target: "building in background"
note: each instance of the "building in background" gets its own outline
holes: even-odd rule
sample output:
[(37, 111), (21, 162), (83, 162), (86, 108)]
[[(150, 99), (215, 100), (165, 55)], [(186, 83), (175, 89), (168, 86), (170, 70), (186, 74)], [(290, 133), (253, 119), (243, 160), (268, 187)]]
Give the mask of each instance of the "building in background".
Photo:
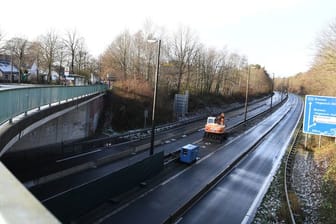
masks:
[(77, 86), (86, 85), (87, 83), (86, 77), (75, 74), (70, 74), (67, 76), (65, 76), (65, 81), (67, 86)]
[(18, 80), (19, 75), (19, 71), (17, 67), (15, 65), (11, 64), (11, 62), (7, 60), (0, 60), (0, 81), (3, 82), (17, 82)]

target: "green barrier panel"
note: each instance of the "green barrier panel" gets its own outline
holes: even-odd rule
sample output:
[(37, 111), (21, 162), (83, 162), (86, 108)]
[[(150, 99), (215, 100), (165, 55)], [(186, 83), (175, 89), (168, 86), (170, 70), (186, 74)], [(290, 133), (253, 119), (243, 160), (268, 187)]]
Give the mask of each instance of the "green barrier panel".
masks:
[(0, 124), (5, 122), (16, 116), (26, 112), (33, 109), (38, 108), (42, 106), (59, 102), (75, 98), (76, 97), (104, 92), (107, 90), (107, 85), (89, 85), (85, 86), (59, 86), (37, 87), (10, 89), (0, 91)]

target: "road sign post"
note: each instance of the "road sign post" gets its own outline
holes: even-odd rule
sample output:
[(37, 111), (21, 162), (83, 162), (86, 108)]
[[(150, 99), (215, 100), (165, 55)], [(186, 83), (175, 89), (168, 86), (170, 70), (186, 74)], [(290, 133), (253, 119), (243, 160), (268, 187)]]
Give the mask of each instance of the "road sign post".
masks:
[(304, 121), (303, 122), (303, 132), (309, 134), (324, 136), (336, 137), (336, 97), (317, 96), (311, 95), (307, 95), (305, 99)]

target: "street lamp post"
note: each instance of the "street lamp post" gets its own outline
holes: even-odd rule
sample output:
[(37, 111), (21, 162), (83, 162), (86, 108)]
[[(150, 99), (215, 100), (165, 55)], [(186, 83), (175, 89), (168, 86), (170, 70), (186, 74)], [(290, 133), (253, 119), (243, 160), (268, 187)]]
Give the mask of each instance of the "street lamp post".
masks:
[(270, 108), (272, 111), (272, 101), (274, 89), (274, 74), (273, 72), (272, 82), (272, 86), (271, 97), (271, 101)]
[(256, 69), (257, 67), (253, 65), (252, 66), (248, 65), (248, 74), (246, 87), (245, 102), (245, 109), (244, 118), (244, 122), (246, 122), (247, 118), (247, 110), (248, 102), (249, 86), (250, 78), (251, 68)]
[(246, 122), (247, 118), (247, 111), (248, 99), (249, 85), (250, 71), (250, 67), (248, 64), (248, 71), (247, 82), (246, 87), (245, 102), (245, 109), (244, 118), (244, 122)]
[(150, 155), (153, 155), (154, 151), (154, 145), (155, 127), (155, 113), (157, 97), (158, 81), (159, 72), (160, 68), (160, 55), (161, 41), (160, 39), (158, 40), (148, 40), (148, 42), (153, 43), (158, 43), (158, 49), (157, 62), (155, 79), (154, 90), (153, 98), (152, 115), (152, 124), (150, 148)]

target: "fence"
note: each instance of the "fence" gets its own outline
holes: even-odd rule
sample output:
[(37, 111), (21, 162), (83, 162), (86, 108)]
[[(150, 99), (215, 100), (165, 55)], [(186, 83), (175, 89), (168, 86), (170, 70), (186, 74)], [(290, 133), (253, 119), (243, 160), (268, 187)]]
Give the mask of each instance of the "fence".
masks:
[(88, 85), (86, 86), (55, 86), (18, 88), (14, 89), (8, 89), (0, 91), (0, 124), (2, 124), (9, 120), (10, 122), (13, 117), (20, 115), (34, 109), (39, 108), (46, 105), (50, 105), (54, 103), (71, 100), (78, 97), (85, 96), (98, 93), (103, 92), (107, 90), (107, 85)]

